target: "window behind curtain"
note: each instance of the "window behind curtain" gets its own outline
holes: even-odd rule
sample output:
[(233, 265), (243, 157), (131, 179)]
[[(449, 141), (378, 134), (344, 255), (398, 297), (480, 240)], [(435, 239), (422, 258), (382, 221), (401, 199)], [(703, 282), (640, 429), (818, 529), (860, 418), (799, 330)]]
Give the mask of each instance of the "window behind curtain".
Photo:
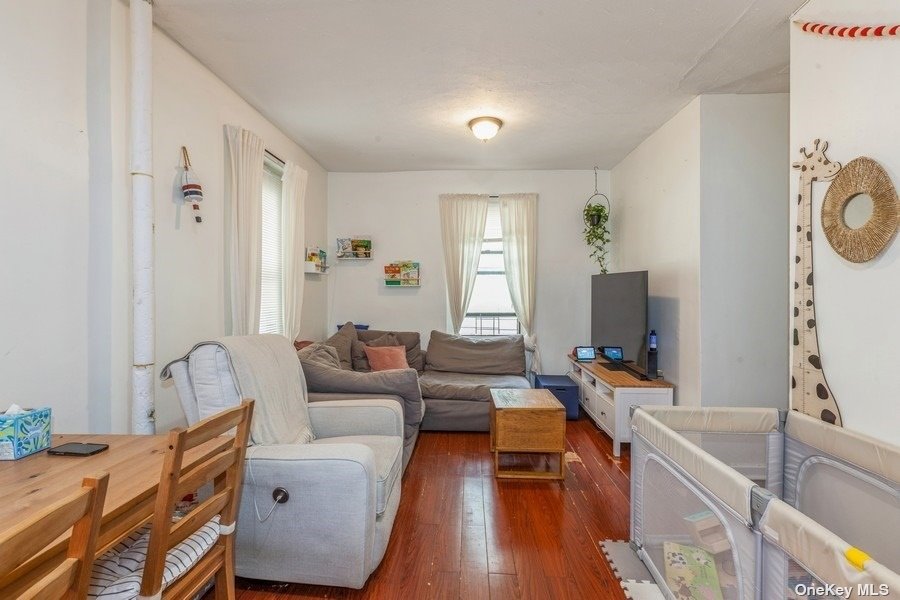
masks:
[(260, 310), (260, 333), (284, 334), (283, 285), (282, 204), (282, 186), (283, 164), (267, 153), (264, 162), (262, 193), (261, 238), (261, 259), (260, 282), (261, 295)]
[(520, 334), (520, 327), (512, 303), (506, 278), (503, 256), (502, 233), (499, 202), (494, 201), (489, 205), (481, 254), (478, 267), (478, 272), (469, 306), (460, 330), (460, 335), (479, 336)]

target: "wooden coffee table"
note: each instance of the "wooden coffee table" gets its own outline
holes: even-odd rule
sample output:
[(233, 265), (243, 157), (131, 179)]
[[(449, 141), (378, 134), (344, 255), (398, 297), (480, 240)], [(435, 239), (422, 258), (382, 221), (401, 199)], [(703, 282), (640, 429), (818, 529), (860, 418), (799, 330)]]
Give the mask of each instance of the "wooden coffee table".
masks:
[[(490, 408), (491, 451), (494, 455), (494, 476), (499, 478), (565, 479), (565, 408), (548, 389), (491, 389), (492, 401)], [(551, 455), (558, 455), (559, 467), (554, 471), (504, 470), (499, 469), (500, 453), (535, 453)]]

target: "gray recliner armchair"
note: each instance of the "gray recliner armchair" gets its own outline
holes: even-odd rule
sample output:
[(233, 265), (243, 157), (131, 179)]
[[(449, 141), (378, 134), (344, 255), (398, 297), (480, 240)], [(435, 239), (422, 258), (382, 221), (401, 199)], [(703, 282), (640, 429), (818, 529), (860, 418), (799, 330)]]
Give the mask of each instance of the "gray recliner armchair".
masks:
[[(239, 577), (360, 588), (383, 558), (400, 501), (403, 439), (403, 413), (398, 403), (391, 400), (361, 400), (308, 403), (305, 379), (292, 345), (284, 337), (272, 335), (226, 337), (196, 345), (188, 354), (164, 367), (161, 379), (173, 379), (189, 424), (239, 403), (241, 398), (255, 398), (257, 406), (251, 426), (251, 446), (247, 452), (243, 490), (236, 535), (236, 572)], [(286, 502), (275, 503), (279, 487), (288, 493)]]

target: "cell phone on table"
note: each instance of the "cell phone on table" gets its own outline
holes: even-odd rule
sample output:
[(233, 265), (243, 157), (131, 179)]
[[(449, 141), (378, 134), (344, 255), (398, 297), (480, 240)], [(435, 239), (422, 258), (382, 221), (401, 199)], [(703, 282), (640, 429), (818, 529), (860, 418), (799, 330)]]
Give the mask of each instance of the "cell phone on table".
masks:
[(87, 443), (69, 442), (48, 450), (48, 454), (52, 455), (67, 456), (89, 456), (97, 454), (108, 449), (108, 444), (96, 443)]

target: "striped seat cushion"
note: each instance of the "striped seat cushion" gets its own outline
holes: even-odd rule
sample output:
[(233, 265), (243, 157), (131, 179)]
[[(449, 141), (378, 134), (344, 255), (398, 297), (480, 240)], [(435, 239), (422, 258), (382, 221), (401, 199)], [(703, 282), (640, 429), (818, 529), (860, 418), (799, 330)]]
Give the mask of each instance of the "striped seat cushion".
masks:
[[(138, 598), (150, 535), (150, 524), (132, 533), (113, 548), (95, 561), (88, 590), (88, 597), (106, 600), (121, 600)], [(216, 516), (188, 538), (171, 549), (166, 556), (162, 590), (165, 589), (185, 573), (209, 551), (219, 537), (219, 516)]]

